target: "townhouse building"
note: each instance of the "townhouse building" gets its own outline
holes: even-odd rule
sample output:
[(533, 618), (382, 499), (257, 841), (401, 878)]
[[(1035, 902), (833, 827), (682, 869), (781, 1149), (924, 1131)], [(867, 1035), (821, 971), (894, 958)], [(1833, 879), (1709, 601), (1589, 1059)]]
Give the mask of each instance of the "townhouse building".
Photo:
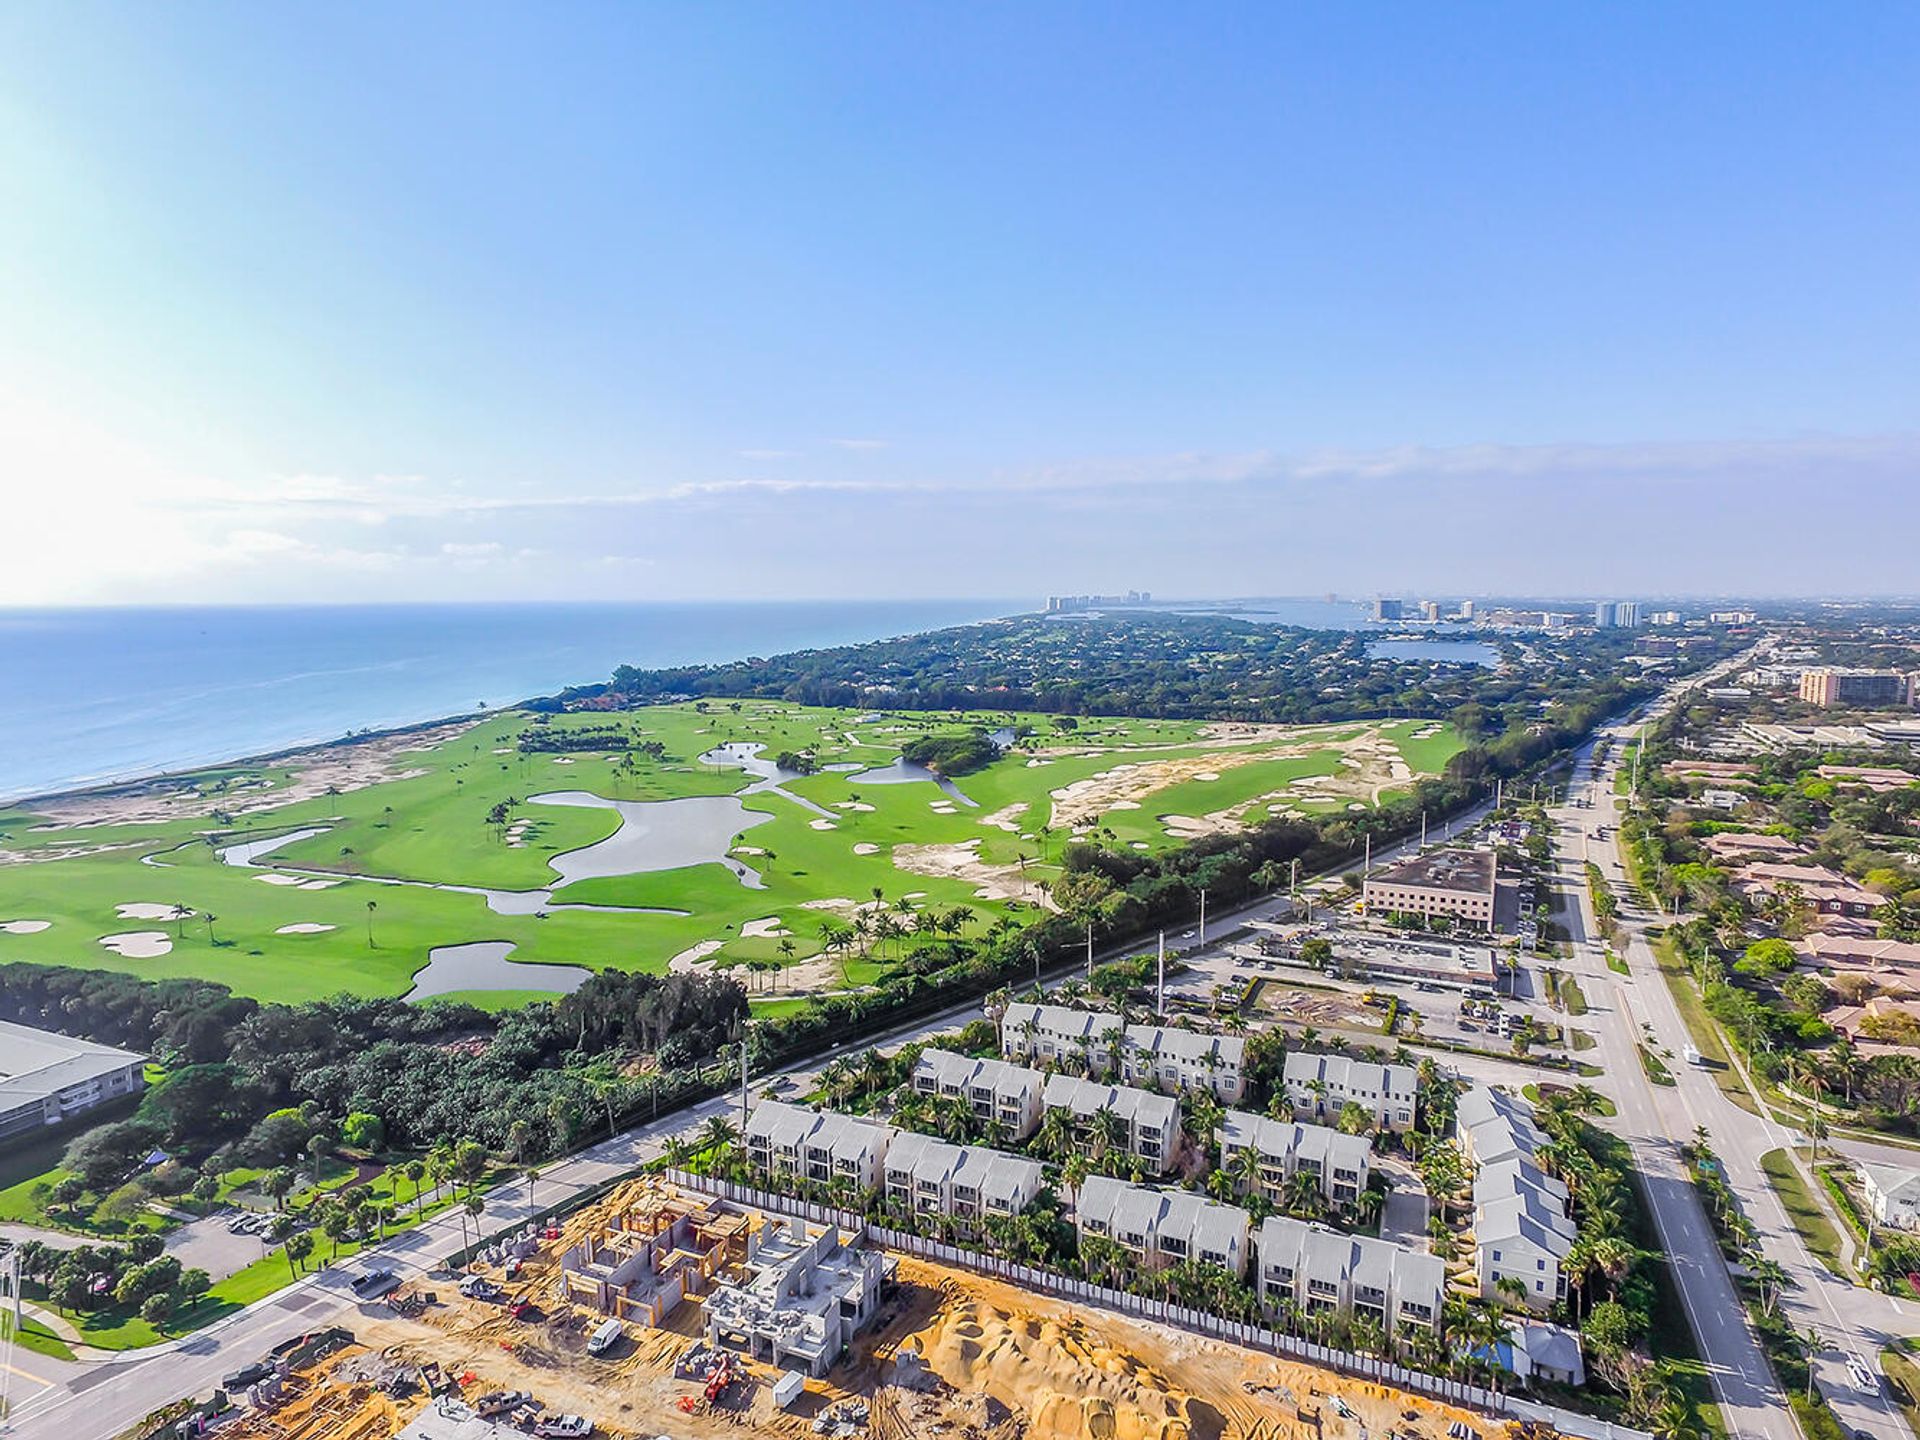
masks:
[(1377, 1128), (1405, 1132), (1414, 1124), (1418, 1074), (1414, 1067), (1357, 1060), (1348, 1057), (1295, 1051), (1287, 1054), (1282, 1079), (1297, 1119), (1326, 1120), (1336, 1119), (1345, 1103), (1356, 1103), (1372, 1115)]
[(1121, 1016), (1112, 1012), (1074, 1009), (1059, 1005), (1018, 1002), (1008, 1005), (1001, 1022), (1001, 1046), (1003, 1058), (1041, 1066), (1052, 1064), (1075, 1067), (1091, 1075), (1109, 1075), (1115, 1071), (1123, 1039), (1124, 1023)]
[(1126, 1152), (1145, 1162), (1155, 1173), (1164, 1173), (1175, 1161), (1181, 1138), (1178, 1104), (1173, 1097), (1137, 1089), (1058, 1073), (1048, 1078), (1042, 1097), (1044, 1111), (1064, 1110), (1078, 1143), (1093, 1145), (1101, 1125), (1100, 1112), (1111, 1111), (1123, 1125)]
[(1516, 1285), (1531, 1308), (1545, 1309), (1566, 1295), (1565, 1262), (1577, 1239), (1577, 1226), (1571, 1215), (1567, 1186), (1545, 1173), (1535, 1158), (1547, 1139), (1533, 1120), (1531, 1107), (1522, 1099), (1479, 1085), (1462, 1096), (1455, 1112), (1461, 1153), (1474, 1165), (1475, 1269), (1482, 1297), (1505, 1300)]
[(1038, 1126), (1042, 1112), (1042, 1099), (1046, 1078), (1042, 1072), (1010, 1061), (974, 1058), (936, 1047), (923, 1050), (913, 1072), (912, 1083), (916, 1094), (963, 1100), (978, 1119), (998, 1126), (1009, 1141), (1026, 1140)]
[(879, 1188), (883, 1181), (882, 1162), (897, 1131), (892, 1126), (779, 1101), (763, 1100), (752, 1110), (743, 1136), (749, 1161), (767, 1179), (792, 1178), (823, 1185), (839, 1182), (861, 1191)]
[(1094, 1175), (1081, 1186), (1076, 1203), (1076, 1226), (1081, 1238), (1100, 1236), (1118, 1243), (1146, 1270), (1153, 1271), (1187, 1260), (1222, 1265), (1237, 1277), (1245, 1275), (1249, 1257), (1249, 1215), (1242, 1209), (1181, 1190), (1159, 1190)]
[(1236, 1104), (1245, 1098), (1247, 1084), (1244, 1070), (1246, 1041), (1241, 1036), (1213, 1035), (1162, 1026), (1134, 1025), (1125, 1027), (1121, 1056), (1121, 1078), (1132, 1086), (1155, 1084), (1174, 1093), (1209, 1091), (1224, 1104)]
[[(1249, 1112), (1227, 1109), (1216, 1135), (1222, 1166), (1233, 1170), (1238, 1154), (1251, 1149), (1258, 1157), (1258, 1173), (1251, 1186), (1276, 1203), (1281, 1203), (1289, 1181), (1302, 1174), (1312, 1177), (1322, 1195), (1336, 1205), (1352, 1205), (1368, 1184), (1373, 1146), (1367, 1136), (1351, 1135), (1326, 1127), (1279, 1120)], [(1236, 1185), (1245, 1194), (1250, 1186), (1243, 1180)]]
[(886, 1201), (898, 1212), (949, 1216), (973, 1225), (990, 1217), (1010, 1217), (1022, 1213), (1045, 1185), (1043, 1168), (1038, 1162), (985, 1147), (953, 1144), (923, 1135), (904, 1132), (893, 1139), (884, 1162)]
[(1256, 1237), (1255, 1289), (1264, 1305), (1273, 1313), (1290, 1304), (1306, 1312), (1354, 1313), (1373, 1319), (1391, 1331), (1407, 1325), (1430, 1329), (1439, 1324), (1445, 1283), (1445, 1265), (1438, 1257), (1375, 1238), (1342, 1234), (1327, 1227), (1275, 1215), (1262, 1222)]

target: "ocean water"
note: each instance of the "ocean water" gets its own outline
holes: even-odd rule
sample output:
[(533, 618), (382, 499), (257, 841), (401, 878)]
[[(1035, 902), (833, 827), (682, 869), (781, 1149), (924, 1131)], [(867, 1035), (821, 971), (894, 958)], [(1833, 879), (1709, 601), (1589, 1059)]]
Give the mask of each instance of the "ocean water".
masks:
[(620, 662), (645, 667), (716, 661), (888, 637), (1037, 609), (1031, 601), (949, 600), (910, 602), (845, 602), (0, 610), (0, 800), (212, 763), (471, 710), (478, 703), (503, 704), (606, 678)]

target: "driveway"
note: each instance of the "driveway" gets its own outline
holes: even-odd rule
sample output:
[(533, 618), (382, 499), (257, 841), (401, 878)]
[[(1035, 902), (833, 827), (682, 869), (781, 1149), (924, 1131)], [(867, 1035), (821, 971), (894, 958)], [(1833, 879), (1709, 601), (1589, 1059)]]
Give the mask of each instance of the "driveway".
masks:
[(166, 1236), (165, 1251), (179, 1260), (184, 1269), (203, 1268), (216, 1283), (243, 1268), (267, 1253), (270, 1248), (257, 1234), (231, 1234), (227, 1227), (234, 1214), (229, 1213), (195, 1220), (180, 1226)]

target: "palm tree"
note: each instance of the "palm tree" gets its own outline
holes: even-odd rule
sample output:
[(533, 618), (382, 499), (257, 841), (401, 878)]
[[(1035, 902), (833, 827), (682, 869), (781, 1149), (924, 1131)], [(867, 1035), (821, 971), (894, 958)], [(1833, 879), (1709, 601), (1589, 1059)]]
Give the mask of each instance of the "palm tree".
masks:
[(726, 1152), (735, 1142), (739, 1133), (735, 1125), (723, 1114), (716, 1114), (708, 1119), (701, 1132), (705, 1146), (717, 1155)]
[(369, 948), (376, 948), (375, 944), (373, 923), (374, 915), (377, 909), (377, 901), (370, 899), (365, 904), (368, 919), (367, 924), (368, 944)]

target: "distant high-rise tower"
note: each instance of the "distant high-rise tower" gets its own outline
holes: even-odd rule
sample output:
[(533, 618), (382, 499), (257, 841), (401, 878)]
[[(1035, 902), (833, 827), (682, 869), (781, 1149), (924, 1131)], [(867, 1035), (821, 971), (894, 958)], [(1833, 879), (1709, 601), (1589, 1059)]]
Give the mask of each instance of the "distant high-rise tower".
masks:
[(1377, 598), (1374, 603), (1373, 618), (1377, 621), (1400, 621), (1403, 617), (1404, 609), (1403, 602), (1397, 599)]
[(1617, 607), (1615, 603), (1603, 601), (1595, 604), (1593, 623), (1596, 628), (1610, 628), (1616, 624), (1616, 615)]

